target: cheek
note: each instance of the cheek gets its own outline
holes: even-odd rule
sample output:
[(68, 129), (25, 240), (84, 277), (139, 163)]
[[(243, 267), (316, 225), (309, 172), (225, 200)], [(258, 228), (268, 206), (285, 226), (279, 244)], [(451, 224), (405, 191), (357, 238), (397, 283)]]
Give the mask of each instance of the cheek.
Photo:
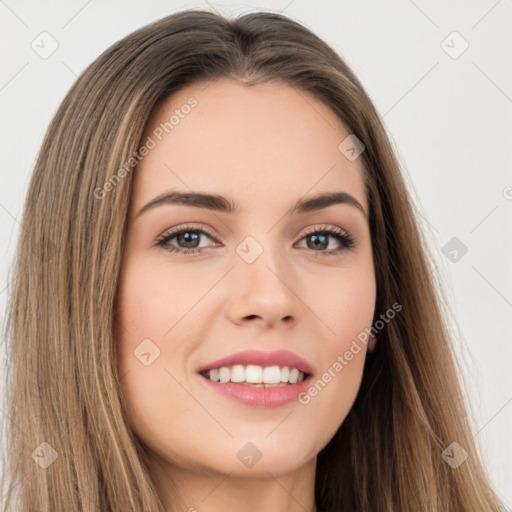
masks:
[[(161, 415), (171, 409), (176, 417), (185, 417), (190, 403), (190, 397), (178, 383), (186, 379), (187, 363), (197, 344), (195, 340), (204, 338), (202, 331), (207, 329), (208, 323), (197, 319), (202, 316), (201, 305), (197, 302), (212, 284), (196, 282), (186, 272), (174, 270), (167, 265), (135, 256), (127, 255), (120, 276), (117, 305), (116, 339), (117, 361), (125, 407), (132, 426), (137, 433), (153, 431), (156, 425), (166, 424), (166, 428), (172, 429), (171, 415)], [(182, 343), (187, 337), (191, 342)]]
[(374, 316), (376, 295), (376, 284), (372, 263), (369, 261), (364, 264), (350, 269), (344, 269), (333, 275), (324, 275), (322, 279), (317, 280), (317, 287), (310, 289), (309, 296), (311, 304), (315, 304), (314, 310), (321, 325), (324, 346), (331, 355), (347, 349), (353, 339), (370, 327)]
[(180, 319), (184, 318), (204, 292), (205, 285), (194, 281), (187, 272), (179, 271), (159, 262), (151, 264), (141, 258), (132, 262), (129, 258), (121, 274), (121, 283), (118, 293), (118, 317), (120, 325), (130, 334), (130, 339), (152, 337), (163, 340), (168, 344), (171, 337), (170, 332)]
[(118, 297), (116, 345), (118, 370), (120, 378), (120, 391), (128, 422), (136, 435), (155, 450), (160, 450), (161, 431), (165, 431), (168, 436), (179, 436), (179, 431), (175, 432), (176, 424), (172, 420), (173, 416), (186, 418), (188, 402), (190, 398), (177, 383), (183, 377), (176, 370), (186, 358), (181, 344), (172, 342), (175, 337), (173, 327), (184, 314), (183, 304), (173, 298), (172, 287), (163, 285), (158, 272), (153, 273), (141, 271), (142, 267), (138, 266), (136, 271), (128, 267), (122, 277)]
[(314, 312), (321, 321), (323, 334), (320, 338), (322, 345), (321, 367), (305, 394), (299, 399), (299, 403), (308, 410), (305, 419), (304, 428), (314, 429), (318, 421), (330, 429), (326, 439), (334, 434), (348, 414), (356, 398), (361, 383), (367, 350), (368, 332), (371, 327), (375, 308), (376, 288), (373, 266), (369, 263), (345, 273), (341, 273), (335, 278), (319, 282), (322, 286), (322, 292), (318, 291), (310, 298), (317, 306)]

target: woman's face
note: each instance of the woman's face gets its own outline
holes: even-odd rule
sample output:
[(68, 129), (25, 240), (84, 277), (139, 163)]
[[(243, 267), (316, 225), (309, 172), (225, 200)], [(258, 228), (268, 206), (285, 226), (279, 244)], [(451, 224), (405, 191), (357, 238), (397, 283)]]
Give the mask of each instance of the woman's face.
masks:
[[(121, 386), (131, 427), (155, 460), (181, 470), (279, 476), (314, 462), (316, 454), (327, 444), (346, 417), (356, 397), (361, 381), (366, 349), (357, 337), (372, 325), (376, 288), (367, 214), (369, 210), (360, 161), (347, 149), (349, 133), (331, 110), (308, 93), (277, 82), (248, 87), (226, 80), (192, 85), (169, 98), (154, 111), (141, 142), (141, 160), (135, 172), (118, 299), (118, 355)], [(321, 195), (339, 193), (338, 200), (302, 204)], [(213, 195), (214, 199), (195, 196), (179, 201), (175, 193)], [(235, 354), (234, 360), (217, 362)], [(256, 383), (264, 378), (268, 385)]]

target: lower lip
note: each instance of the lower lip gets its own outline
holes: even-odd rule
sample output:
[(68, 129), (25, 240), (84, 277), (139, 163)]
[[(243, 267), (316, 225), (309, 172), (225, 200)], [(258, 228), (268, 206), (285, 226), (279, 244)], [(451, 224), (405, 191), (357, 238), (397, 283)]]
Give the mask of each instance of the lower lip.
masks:
[(210, 387), (221, 395), (232, 399), (237, 402), (257, 407), (268, 408), (281, 406), (297, 400), (299, 395), (307, 390), (310, 385), (311, 375), (300, 383), (282, 386), (266, 387), (259, 387), (234, 383), (222, 383), (213, 381), (201, 375), (200, 378), (207, 383)]

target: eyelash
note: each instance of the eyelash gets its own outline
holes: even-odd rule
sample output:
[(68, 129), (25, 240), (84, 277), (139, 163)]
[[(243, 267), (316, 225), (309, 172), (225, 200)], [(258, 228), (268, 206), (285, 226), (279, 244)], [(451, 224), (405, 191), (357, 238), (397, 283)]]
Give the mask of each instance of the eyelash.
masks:
[[(351, 250), (355, 245), (355, 238), (342, 229), (333, 227), (315, 226), (308, 230), (302, 236), (299, 241), (312, 234), (327, 235), (331, 236), (340, 242), (340, 247), (336, 249), (317, 251), (311, 250), (315, 253), (315, 257), (322, 257), (335, 256), (345, 251)], [(156, 246), (161, 247), (170, 252), (175, 252), (181, 254), (194, 254), (201, 253), (205, 248), (184, 249), (167, 245), (169, 241), (181, 234), (188, 232), (193, 232), (197, 234), (202, 234), (206, 235), (215, 241), (217, 241), (213, 235), (206, 230), (190, 226), (186, 226), (167, 234), (163, 235), (158, 238), (156, 242)]]

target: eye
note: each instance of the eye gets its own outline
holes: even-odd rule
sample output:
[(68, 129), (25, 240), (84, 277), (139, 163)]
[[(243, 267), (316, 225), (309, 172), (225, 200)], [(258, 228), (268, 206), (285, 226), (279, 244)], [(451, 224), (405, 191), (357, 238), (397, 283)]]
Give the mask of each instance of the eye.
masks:
[[(306, 240), (306, 247), (311, 249), (316, 252), (315, 256), (330, 256), (337, 255), (344, 251), (352, 249), (355, 245), (355, 239), (344, 230), (336, 227), (315, 226), (307, 231), (300, 240)], [(338, 247), (328, 250), (321, 250), (329, 248), (329, 238), (332, 238), (336, 240)]]
[[(199, 246), (202, 237), (214, 239), (212, 235), (206, 231), (195, 227), (186, 226), (167, 234), (163, 235), (157, 240), (156, 245), (161, 247), (170, 252), (176, 252), (185, 254), (198, 253), (202, 252), (204, 247)], [(177, 246), (170, 243), (176, 238), (176, 243), (182, 246)]]
[[(351, 249), (355, 246), (355, 239), (344, 230), (336, 227), (314, 226), (307, 231), (299, 241), (306, 240), (306, 248), (313, 250), (316, 256), (332, 256)], [(182, 254), (189, 254), (200, 253), (206, 248), (211, 246), (201, 246), (201, 238), (208, 238), (217, 242), (217, 240), (206, 230), (191, 226), (186, 226), (163, 235), (157, 240), (156, 245), (170, 252), (176, 252)], [(336, 240), (338, 247), (326, 250), (330, 244), (329, 238)]]

